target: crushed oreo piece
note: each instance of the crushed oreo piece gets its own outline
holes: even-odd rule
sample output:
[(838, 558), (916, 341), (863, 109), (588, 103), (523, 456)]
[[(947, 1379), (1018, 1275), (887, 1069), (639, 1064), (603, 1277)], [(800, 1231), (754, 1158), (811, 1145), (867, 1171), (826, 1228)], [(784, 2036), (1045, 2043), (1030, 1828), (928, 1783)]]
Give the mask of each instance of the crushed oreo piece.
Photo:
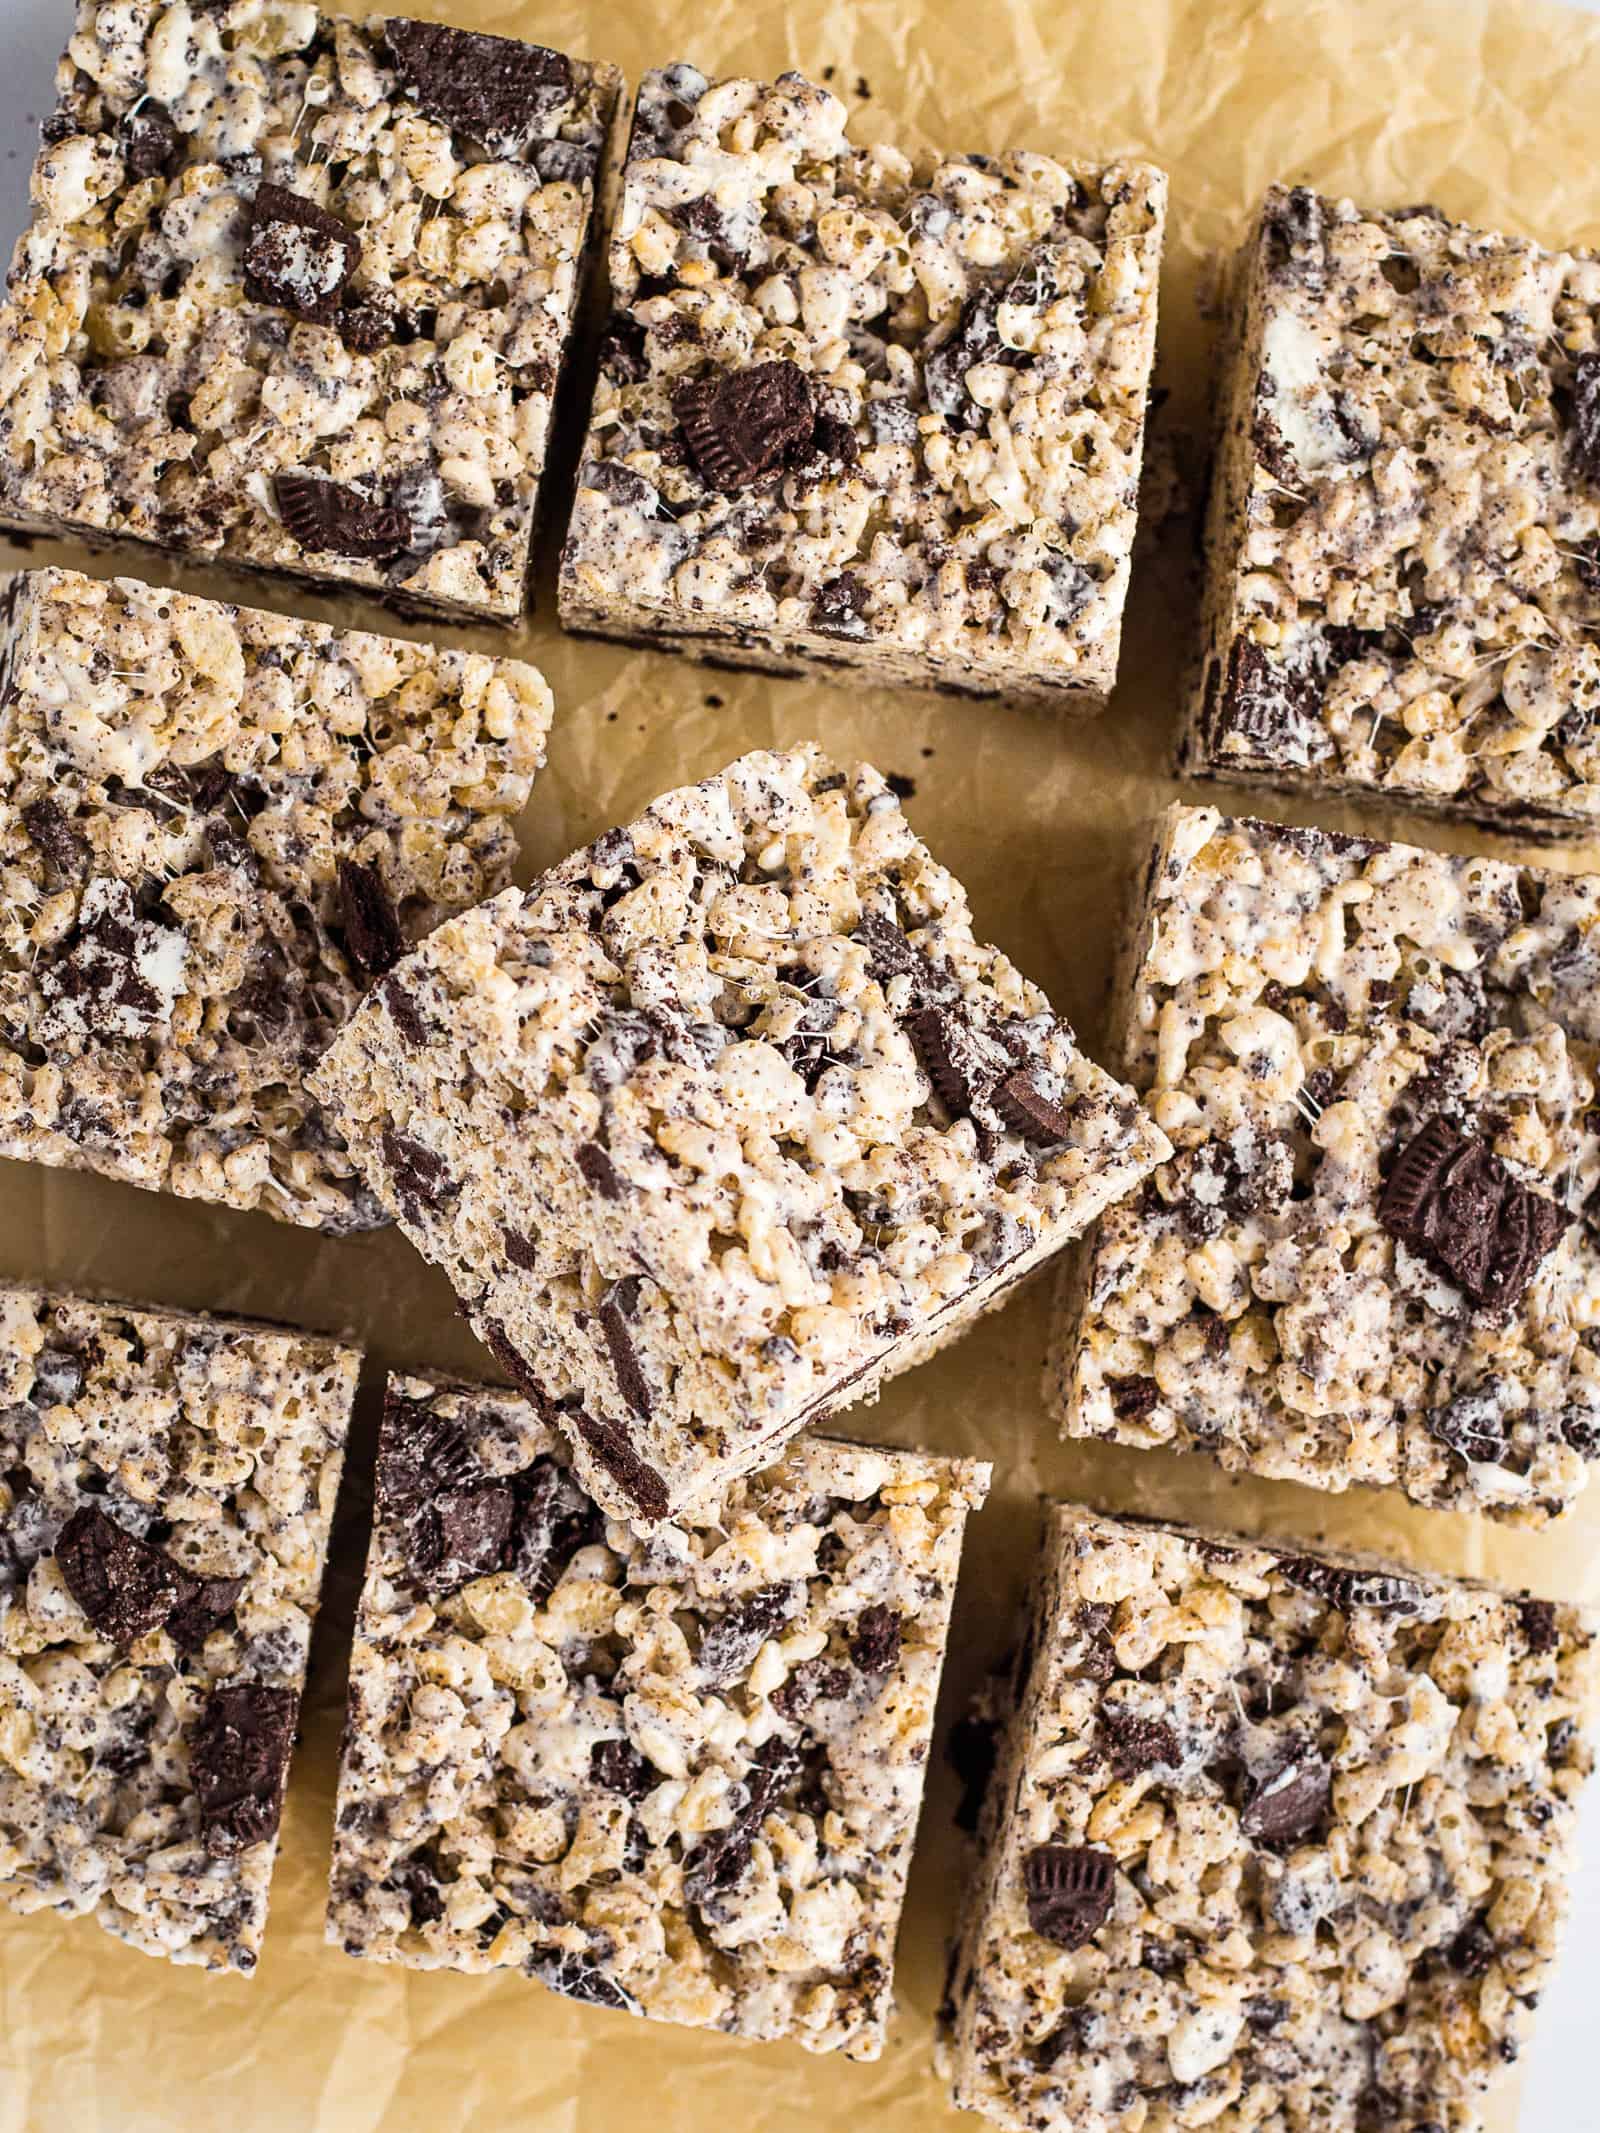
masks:
[(604, 1538), (605, 1522), (598, 1509), (567, 1470), (550, 1457), (541, 1457), (512, 1478), (515, 1511), (507, 1567), (517, 1576), (536, 1603), (542, 1604), (556, 1587), (576, 1553)]
[(1018, 1070), (1001, 1080), (993, 1093), (993, 1104), (1005, 1124), (1027, 1141), (1043, 1145), (1058, 1143), (1070, 1138), (1075, 1122), (1072, 1109), (1047, 1095), (1030, 1070)]
[(854, 1678), (850, 1670), (820, 1656), (797, 1665), (784, 1683), (772, 1692), (769, 1701), (781, 1715), (791, 1719), (799, 1718), (819, 1702), (842, 1701), (851, 1696)]
[(823, 584), (819, 589), (809, 612), (809, 626), (820, 634), (842, 639), (859, 641), (871, 634), (865, 611), (868, 595), (867, 586), (856, 572), (845, 572)]
[(1019, 351), (1009, 349), (1002, 341), (998, 326), (999, 297), (993, 289), (981, 288), (968, 297), (949, 336), (927, 355), (923, 364), (923, 388), (928, 408), (960, 430), (978, 431), (987, 420), (987, 412), (971, 398), (966, 385), (967, 374), (981, 363), (1002, 362), (1018, 367), (1030, 360)]
[(165, 1626), (177, 1649), (185, 1653), (198, 1650), (213, 1631), (223, 1626), (232, 1614), (244, 1589), (245, 1579), (241, 1576), (221, 1576), (203, 1577), (183, 1574), (183, 1588)]
[(428, 1032), (414, 996), (392, 976), (379, 989), (379, 994), (391, 1019), (406, 1042), (417, 1048), (423, 1047), (428, 1041)]
[(764, 1644), (791, 1620), (804, 1598), (804, 1587), (788, 1581), (765, 1586), (750, 1595), (707, 1627), (696, 1658), (701, 1677), (711, 1685), (722, 1685), (744, 1677)]
[(1452, 1967), (1466, 1977), (1476, 1979), (1485, 1975), (1496, 1955), (1496, 1944), (1485, 1915), (1480, 1913), (1470, 1917), (1449, 1945), (1446, 1956)]
[(1069, 1952), (1085, 1946), (1110, 1916), (1115, 1895), (1115, 1861), (1110, 1853), (1095, 1847), (1046, 1844), (1035, 1847), (1025, 1858), (1023, 1872), (1029, 1923), (1034, 1933)]
[(1496, 1380), (1490, 1379), (1459, 1394), (1440, 1407), (1423, 1412), (1424, 1427), (1438, 1441), (1468, 1462), (1499, 1463), (1507, 1452), (1507, 1424), (1502, 1385)]
[(758, 484), (799, 463), (811, 445), (816, 420), (810, 379), (794, 364), (785, 360), (759, 364), (743, 371), (716, 373), (677, 385), (671, 402), (696, 471), (708, 486), (728, 494)]
[(696, 1907), (707, 1908), (739, 1883), (750, 1863), (753, 1845), (770, 1808), (797, 1782), (804, 1768), (800, 1752), (791, 1744), (774, 1735), (757, 1750), (744, 1784), (744, 1799), (730, 1823), (706, 1837), (685, 1860), (684, 1894)]
[(406, 943), (395, 908), (378, 866), (348, 859), (338, 861), (338, 896), (346, 949), (361, 973), (371, 979), (387, 974), (404, 955)]
[(1245, 637), (1236, 640), (1230, 657), (1223, 715), (1226, 730), (1248, 741), (1253, 754), (1271, 763), (1305, 767), (1319, 762), (1333, 753), (1334, 744), (1320, 721), (1325, 679), (1316, 665), (1303, 659), (1297, 662), (1275, 659)]
[(440, 1412), (431, 1403), (403, 1396), (390, 1387), (386, 1397), (375, 1480), (379, 1505), (404, 1517), (428, 1502), (437, 1491), (460, 1489), (480, 1484), (488, 1478), (461, 1424)]
[(1360, 1608), (1407, 1617), (1421, 1613), (1425, 1602), (1424, 1588), (1417, 1582), (1397, 1573), (1361, 1570), (1308, 1557), (1278, 1557), (1277, 1568), (1289, 1583), (1318, 1597), (1346, 1615)]
[(166, 106), (145, 97), (122, 118), (118, 129), (127, 177), (136, 184), (153, 177), (170, 175), (181, 154), (182, 137)]
[(346, 485), (301, 470), (276, 473), (273, 484), (275, 501), (284, 526), (301, 548), (312, 553), (333, 553), (357, 559), (388, 561), (402, 554), (413, 545), (414, 529), (407, 512), (396, 506), (381, 503)]
[(202, 1711), (190, 1749), (191, 1775), (199, 1801), (201, 1826), (207, 1851), (214, 1857), (228, 1857), (277, 1835), (287, 1774), (300, 1702), (294, 1691), (245, 1682), (212, 1689)]
[(891, 1673), (898, 1662), (903, 1642), (904, 1626), (902, 1618), (885, 1604), (874, 1604), (864, 1610), (849, 1641), (851, 1656), (858, 1670), (870, 1679)]
[(30, 839), (63, 878), (72, 879), (80, 878), (88, 863), (89, 846), (71, 819), (54, 799), (45, 796), (27, 804), (21, 811), (21, 819)]
[(449, 1172), (442, 1158), (413, 1138), (385, 1126), (381, 1139), (384, 1161), (404, 1213), (415, 1222), (424, 1209), (438, 1210), (460, 1191), (460, 1185)]
[(996, 1048), (978, 1033), (964, 1015), (953, 1009), (929, 1006), (913, 1010), (904, 1025), (920, 1064), (952, 1119), (967, 1117), (991, 1095), (1003, 1061), (996, 1056)]
[(647, 1759), (627, 1741), (622, 1739), (608, 1739), (595, 1742), (590, 1754), (590, 1772), (593, 1782), (634, 1802), (641, 1800), (653, 1789), (658, 1779)]
[(596, 2007), (642, 2016), (643, 2009), (639, 2002), (601, 1968), (570, 1952), (536, 1956), (528, 1960), (528, 1974), (562, 1996)]
[(1121, 1420), (1137, 1421), (1152, 1413), (1160, 1400), (1159, 1388), (1154, 1378), (1144, 1375), (1108, 1377), (1106, 1382), (1114, 1414)]
[(1482, 1140), (1462, 1135), (1446, 1118), (1436, 1113), (1393, 1161), (1379, 1205), (1379, 1220), (1392, 1236), (1423, 1254), (1479, 1307), (1501, 1311), (1518, 1303), (1541, 1263), (1565, 1233), (1571, 1218), (1556, 1202), (1522, 1184)]
[(396, 337), (398, 315), (392, 299), (385, 291), (374, 290), (358, 300), (352, 301), (348, 292), (334, 322), (344, 345), (355, 353), (370, 354), (390, 344)]
[(577, 1166), (588, 1184), (603, 1199), (614, 1202), (619, 1201), (625, 1196), (626, 1187), (607, 1150), (597, 1142), (589, 1141), (579, 1145), (576, 1157)]
[(1176, 1768), (1181, 1758), (1177, 1737), (1172, 1727), (1163, 1721), (1141, 1717), (1123, 1705), (1103, 1705), (1100, 1715), (1100, 1725), (1114, 1776), (1121, 1780), (1158, 1767)]
[(1291, 1748), (1265, 1776), (1250, 1785), (1240, 1811), (1240, 1827), (1243, 1835), (1266, 1844), (1294, 1843), (1309, 1833), (1317, 1824), (1327, 1809), (1332, 1777), (1330, 1766), (1311, 1747)]
[(337, 215), (278, 184), (263, 181), (256, 190), (243, 258), (245, 294), (254, 301), (285, 308), (308, 322), (326, 325), (337, 321), (344, 293), (361, 260), (360, 239)]
[(1580, 478), (1591, 484), (1600, 483), (1600, 354), (1588, 353), (1577, 358), (1571, 390), (1568, 423), (1568, 451), (1573, 466)]
[(540, 1265), (540, 1257), (537, 1246), (530, 1237), (507, 1226), (502, 1232), (502, 1243), (506, 1256), (513, 1265), (526, 1272), (537, 1272)]
[(1514, 1603), (1521, 1628), (1530, 1650), (1534, 1655), (1543, 1655), (1559, 1649), (1561, 1640), (1556, 1608), (1552, 1602), (1526, 1597)]
[(621, 383), (636, 383), (648, 376), (647, 329), (628, 311), (617, 310), (611, 314), (601, 337), (597, 358), (602, 374)]
[(542, 46), (416, 20), (390, 18), (383, 27), (384, 42), (402, 84), (421, 110), (481, 144), (494, 155), (506, 156), (525, 149), (531, 140), (554, 133), (576, 90), (572, 66), (564, 54)]
[(652, 1413), (652, 1394), (629, 1330), (630, 1322), (636, 1318), (641, 1287), (640, 1276), (628, 1276), (611, 1285), (602, 1300), (598, 1315), (621, 1393), (632, 1411), (643, 1418)]
[(168, 1555), (127, 1531), (96, 1504), (82, 1504), (70, 1517), (56, 1541), (55, 1560), (69, 1591), (97, 1634), (124, 1651), (145, 1635), (168, 1622), (187, 1577)]
[(130, 885), (119, 878), (96, 876), (87, 883), (79, 905), (77, 929), (56, 959), (40, 976), (40, 993), (51, 1009), (44, 1026), (49, 1031), (85, 1026), (100, 1036), (147, 1037), (168, 1022), (187, 968), (188, 944), (184, 931), (140, 916)]

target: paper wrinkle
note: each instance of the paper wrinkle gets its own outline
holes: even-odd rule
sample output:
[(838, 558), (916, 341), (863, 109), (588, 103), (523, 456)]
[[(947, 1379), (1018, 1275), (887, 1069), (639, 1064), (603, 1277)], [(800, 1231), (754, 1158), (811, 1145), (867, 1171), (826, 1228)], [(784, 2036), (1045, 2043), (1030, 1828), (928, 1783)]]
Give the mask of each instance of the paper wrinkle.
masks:
[[(440, 1278), (393, 1234), (326, 1241), (253, 1217), (157, 1197), (110, 1182), (0, 1163), (0, 1275), (180, 1306), (250, 1312), (359, 1336), (370, 1352), (261, 1966), (248, 1984), (160, 1966), (78, 1922), (0, 1915), (0, 2133), (166, 2133), (179, 2123), (249, 2133), (701, 2133), (708, 2118), (755, 2133), (874, 2124), (875, 2133), (932, 2133), (964, 2126), (931, 2074), (930, 2042), (958, 1876), (953, 1783), (936, 1752), (899, 1958), (899, 2019), (875, 2067), (659, 2027), (567, 2004), (517, 1975), (474, 1980), (361, 1965), (321, 1941), (348, 1634), (364, 1545), (375, 1379), (386, 1365), (493, 1376)], [(1172, 225), (1161, 295), (1159, 383), (1172, 395), (1157, 421), (1198, 494), (1212, 330), (1196, 309), (1209, 253), (1236, 238), (1268, 182), (1303, 180), (1380, 205), (1433, 198), (1454, 216), (1568, 244), (1600, 241), (1591, 116), (1600, 98), (1600, 21), (1500, 0), (1237, 0), (873, 0), (598, 8), (407, 0), (412, 11), (619, 62), (628, 77), (680, 56), (723, 74), (801, 68), (846, 98), (857, 137), (949, 148), (1149, 156), (1172, 173)], [(779, 681), (563, 638), (556, 628), (548, 532), (536, 619), (519, 636), (397, 624), (367, 603), (173, 567), (127, 548), (89, 563), (285, 611), (525, 654), (544, 668), (558, 702), (550, 759), (523, 820), (522, 881), (656, 796), (751, 749), (808, 740), (915, 779), (910, 818), (971, 892), (976, 925), (1046, 988), (1100, 1058), (1116, 910), (1150, 822), (1176, 789), (1166, 770), (1196, 603), (1192, 523), (1181, 519), (1138, 548), (1118, 698), (1099, 721), (831, 682)], [(1233, 1480), (1202, 1459), (1055, 1442), (1040, 1405), (1050, 1275), (993, 1320), (846, 1421), (852, 1433), (995, 1459), (995, 1492), (970, 1529), (942, 1707), (942, 1734), (1009, 1633), (1045, 1490), (1103, 1505), (1373, 1547), (1419, 1562), (1600, 1600), (1600, 1486), (1564, 1523), (1531, 1537), (1409, 1507), (1393, 1493), (1334, 1496)], [(1472, 848), (1482, 836), (1386, 811), (1232, 795), (1249, 811)], [(78, 551), (41, 544), (7, 563), (85, 562)], [(1490, 2133), (1511, 2133), (1515, 2106), (1504, 2091)], [(1600, 845), (1551, 863), (1600, 865)]]

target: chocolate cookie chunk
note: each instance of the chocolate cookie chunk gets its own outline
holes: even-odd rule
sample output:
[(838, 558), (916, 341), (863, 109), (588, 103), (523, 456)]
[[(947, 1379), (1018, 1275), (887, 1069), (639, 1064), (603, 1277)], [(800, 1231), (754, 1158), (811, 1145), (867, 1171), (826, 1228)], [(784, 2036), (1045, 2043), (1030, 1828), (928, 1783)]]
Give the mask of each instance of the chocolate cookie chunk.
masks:
[(403, 509), (368, 497), (353, 488), (321, 476), (295, 470), (274, 476), (274, 498), (285, 526), (304, 550), (380, 561), (389, 560), (406, 552), (413, 543), (413, 524)]
[(124, 1650), (167, 1621), (179, 1597), (183, 1575), (167, 1554), (136, 1537), (94, 1504), (84, 1504), (69, 1518), (56, 1543), (56, 1560), (65, 1584), (97, 1633)]
[(378, 866), (341, 858), (338, 868), (339, 906), (347, 951), (361, 973), (370, 978), (385, 975), (404, 956), (406, 944), (397, 914)]
[(679, 384), (671, 402), (695, 468), (706, 485), (728, 493), (754, 486), (798, 463), (810, 447), (816, 423), (810, 378), (793, 363), (777, 360), (739, 372), (719, 373)]
[(257, 188), (244, 253), (244, 292), (254, 300), (287, 309), (306, 321), (327, 325), (337, 318), (345, 291), (361, 260), (360, 238), (334, 214), (279, 185), (265, 181)]
[(1424, 1254), (1481, 1309), (1504, 1310), (1519, 1302), (1542, 1261), (1559, 1242), (1572, 1218), (1554, 1201), (1522, 1184), (1479, 1138), (1464, 1136), (1445, 1118), (1435, 1114), (1393, 1161), (1379, 1207), (1379, 1218), (1391, 1235)]
[(276, 1836), (299, 1709), (299, 1697), (291, 1690), (244, 1682), (213, 1689), (206, 1700), (191, 1744), (190, 1761), (206, 1849), (213, 1857), (227, 1857)]
[(384, 25), (384, 41), (403, 88), (422, 111), (472, 138), (498, 157), (527, 151), (529, 144), (554, 132), (574, 94), (572, 63), (562, 53), (533, 44), (416, 20), (391, 19)]
[(1029, 1921), (1034, 1932), (1057, 1946), (1072, 1951), (1084, 1946), (1110, 1917), (1115, 1892), (1115, 1861), (1110, 1853), (1095, 1847), (1048, 1844), (1035, 1847), (1024, 1861), (1024, 1883)]

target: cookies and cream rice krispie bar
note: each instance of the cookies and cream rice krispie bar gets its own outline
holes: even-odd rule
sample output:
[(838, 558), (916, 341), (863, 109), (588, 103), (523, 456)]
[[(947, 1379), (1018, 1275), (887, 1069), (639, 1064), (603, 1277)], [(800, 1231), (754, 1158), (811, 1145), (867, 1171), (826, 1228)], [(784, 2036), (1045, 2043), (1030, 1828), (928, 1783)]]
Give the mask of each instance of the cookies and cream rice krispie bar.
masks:
[(1353, 1482), (1397, 1485), (1420, 1503), (1539, 1524), (1570, 1506), (1600, 1451), (1600, 1254), (1588, 1210), (1600, 1166), (1596, 1068), (1600, 1029), (1600, 875), (1569, 876), (1176, 807), (1164, 818), (1130, 939), (1123, 992), (1123, 1064), (1176, 1151), (1140, 1195), (1106, 1216), (1082, 1271), (1067, 1285), (1050, 1390), (1068, 1435), (1208, 1452), (1228, 1467), (1339, 1490)]
[(891, 2006), (893, 1959), (966, 1518), (987, 1493), (987, 1464), (804, 1437), (768, 1473), (735, 1484), (713, 1522), (668, 1528), (647, 1539), (598, 1510), (573, 1475), (568, 1447), (525, 1400), (489, 1388), (392, 1378), (380, 1439), (376, 1516), (353, 1653), (349, 1716), (338, 1796), (328, 1938), (354, 1956), (476, 1973), (510, 1966), (592, 2005), (865, 2059), (878, 2056)]
[(381, 1202), (452, 1282), (474, 1327), (510, 1375), (573, 1440), (578, 1477), (607, 1511), (649, 1525), (714, 1496), (734, 1477), (769, 1463), (796, 1429), (928, 1355), (1145, 1175), (1168, 1148), (1131, 1096), (1082, 1055), (1069, 1028), (1001, 952), (974, 939), (965, 893), (914, 834), (886, 780), (867, 765), (842, 772), (809, 747), (747, 756), (700, 784), (671, 793), (541, 878), (437, 929), (359, 1008), (322, 1059), (311, 1085)]
[(252, 1972), (262, 1945), (279, 1821), (360, 1357), (335, 1342), (240, 1321), (0, 1288), (0, 1904), (85, 1917), (144, 1952), (215, 1971)]
[(1369, 792), (1535, 834), (1572, 834), (1594, 826), (1600, 805), (1600, 257), (1459, 226), (1429, 204), (1380, 213), (1275, 187), (1231, 272), (1218, 465), (1211, 509), (1204, 656), (1183, 742), (1184, 768), (1233, 780)]
[(1251, 2127), (1262, 2133), (1479, 2133), (1484, 2091), (1524, 2044), (1565, 1916), (1576, 1800), (1593, 1761), (1585, 1730), (1600, 1680), (1593, 1615), (1465, 1582), (1053, 1506), (1012, 1711), (987, 1798), (943, 2015), (941, 2057), (958, 2103), (1022, 2133), (1135, 2133), (1141, 2128)]
[(867, 678), (1100, 709), (1116, 677), (1153, 357), (1167, 181), (1151, 165), (1029, 154), (938, 156), (852, 142), (843, 103), (799, 75), (715, 81), (682, 63), (644, 77), (608, 250), (613, 308), (561, 571), (560, 611), (567, 626), (761, 666), (847, 665)]
[(7, 581), (0, 629), (0, 1155), (83, 1169), (336, 1232), (386, 1221), (304, 1089), (304, 1071), (358, 999), (430, 924), (493, 893), (509, 879), (516, 848), (511, 826), (542, 758), (553, 705), (542, 677), (529, 665), (282, 618), (144, 586), (45, 569)]
[(396, 17), (355, 23), (299, 0), (81, 0), (33, 178), (33, 223), (18, 245), (0, 317), (0, 524), (96, 538), (132, 537), (173, 551), (361, 587), (411, 609), (513, 622), (520, 616), (557, 381), (569, 344), (601, 166), (621, 87), (618, 72), (529, 44)]

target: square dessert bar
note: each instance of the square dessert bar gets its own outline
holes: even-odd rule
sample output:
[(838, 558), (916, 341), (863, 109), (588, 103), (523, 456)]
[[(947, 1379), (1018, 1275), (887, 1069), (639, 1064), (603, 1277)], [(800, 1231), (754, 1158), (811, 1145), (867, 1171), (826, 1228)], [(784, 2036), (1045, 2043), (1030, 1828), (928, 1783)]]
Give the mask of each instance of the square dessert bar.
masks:
[(878, 2056), (891, 2006), (894, 1946), (923, 1784), (965, 1521), (987, 1493), (987, 1464), (804, 1438), (764, 1475), (735, 1484), (715, 1521), (645, 1538), (602, 1514), (576, 1480), (565, 1443), (526, 1401), (488, 1388), (391, 1379), (380, 1443), (376, 1516), (355, 1641), (348, 1726), (338, 1796), (328, 1938), (354, 1956), (476, 1973), (511, 1966), (591, 2005), (866, 2059)]
[(1136, 161), (1101, 166), (1029, 153), (944, 158), (852, 143), (842, 102), (792, 72), (770, 85), (671, 66), (643, 79), (609, 251), (613, 307), (559, 585), (566, 626), (779, 670), (845, 664), (866, 678), (1100, 709), (1115, 679), (1138, 496), (1166, 199), (1165, 175)]
[(511, 826), (540, 763), (553, 706), (543, 678), (528, 665), (297, 621), (146, 587), (47, 569), (7, 580), (0, 624), (0, 1155), (99, 1173), (336, 1232), (386, 1221), (305, 1091), (304, 1072), (364, 990), (436, 919), (474, 904), (508, 881), (517, 848)]
[(1583, 1732), (1600, 1679), (1592, 1615), (1450, 1579), (1422, 1579), (1367, 1560), (1318, 1556), (1052, 1508), (1014, 1706), (988, 1798), (943, 2020), (942, 2056), (958, 2102), (1019, 2133), (1136, 2133), (1136, 2128), (1271, 2127), (1278, 2133), (1477, 2133), (1483, 2092), (1525, 2041), (1566, 1909), (1577, 1797), (1593, 1761)]
[(150, 0), (81, 0), (33, 179), (33, 223), (18, 245), (0, 318), (0, 523), (29, 530), (151, 542), (171, 551), (361, 587), (409, 609), (511, 622), (520, 616), (556, 385), (571, 333), (603, 154), (621, 86), (617, 71), (524, 43), (398, 18), (356, 23), (304, 5), (231, 0), (167, 7)]
[(885, 780), (867, 765), (843, 774), (809, 748), (747, 756), (716, 777), (669, 794), (520, 893), (514, 890), (438, 930), (354, 1015), (322, 1061), (313, 1088), (383, 1205), (452, 1282), (474, 1327), (517, 1383), (573, 1441), (578, 1478), (607, 1511), (647, 1526), (712, 1500), (735, 1476), (767, 1465), (797, 1429), (932, 1353), (1169, 1152), (1131, 1096), (1080, 1054), (1070, 1029), (1003, 954), (974, 940), (964, 891), (915, 836)]
[(1231, 780), (1387, 793), (1410, 804), (1536, 835), (1576, 834), (1600, 818), (1600, 646), (1600, 258), (1457, 226), (1429, 205), (1378, 213), (1278, 187), (1234, 266), (1212, 507), (1203, 666), (1183, 741), (1183, 768)]
[(253, 1971), (264, 1931), (282, 1802), (360, 1359), (349, 1347), (261, 1325), (0, 1288), (0, 1900), (18, 1911), (84, 1916), (144, 1952), (216, 1971)]
[(1067, 1297), (1051, 1388), (1068, 1435), (1208, 1451), (1225, 1466), (1337, 1490), (1353, 1482), (1397, 1485), (1419, 1503), (1541, 1524), (1574, 1501), (1600, 1448), (1600, 1249), (1585, 1209), (1600, 1171), (1600, 876), (1565, 876), (1176, 807), (1164, 819), (1131, 938), (1124, 996), (1126, 1069), (1177, 1151), (1139, 1197), (1108, 1214)]

